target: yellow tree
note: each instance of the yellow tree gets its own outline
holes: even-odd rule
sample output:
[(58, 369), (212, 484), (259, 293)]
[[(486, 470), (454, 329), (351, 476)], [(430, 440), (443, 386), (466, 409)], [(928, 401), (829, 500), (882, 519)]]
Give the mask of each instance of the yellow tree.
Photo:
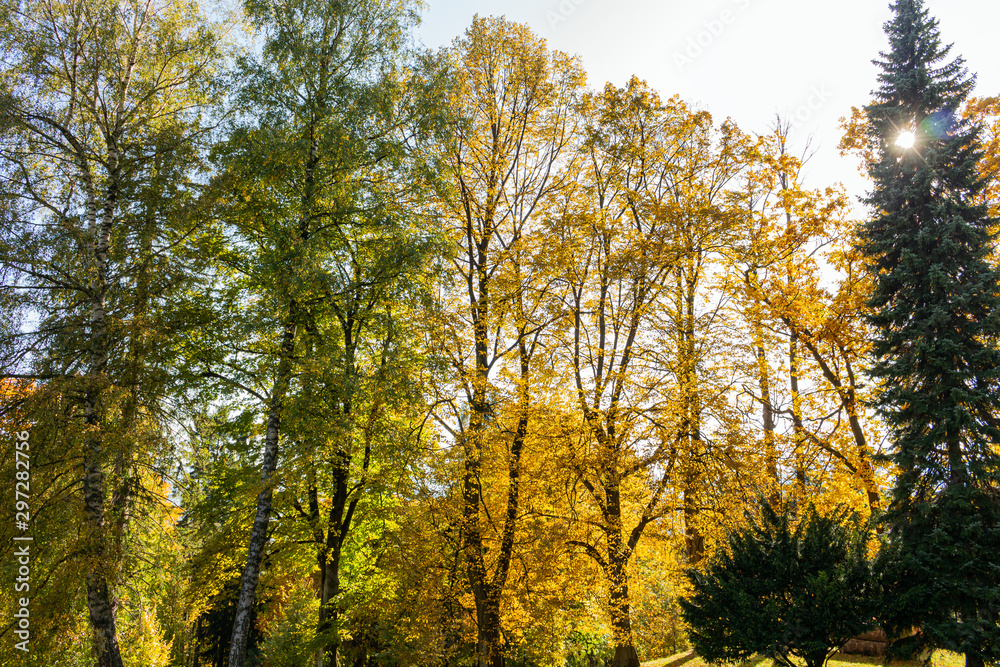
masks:
[(993, 218), (1000, 218), (1000, 95), (980, 98), (970, 98), (963, 110), (963, 117), (978, 123), (982, 129), (980, 139), (983, 149), (983, 153), (977, 166), (977, 174), (987, 182), (982, 195), (989, 208), (990, 214)]
[(571, 540), (593, 558), (605, 574), (617, 667), (638, 665), (631, 620), (630, 562), (647, 525), (673, 508), (666, 502), (669, 484), (683, 487), (688, 551), (696, 558), (703, 546), (694, 522), (700, 471), (694, 462), (702, 447), (702, 402), (695, 373), (705, 321), (695, 309), (707, 257), (724, 236), (725, 218), (721, 207), (724, 184), (738, 168), (739, 134), (727, 126), (717, 135), (708, 114), (692, 112), (676, 98), (664, 104), (646, 84), (633, 78), (623, 90), (608, 85), (602, 94), (590, 96), (584, 110), (588, 130), (582, 148), (586, 167), (555, 224), (558, 239), (551, 263), (560, 267), (568, 320), (563, 344), (566, 372), (576, 389), (580, 434), (574, 455), (566, 464), (574, 486), (579, 486), (592, 511), (582, 519), (582, 525), (594, 527)]
[[(687, 562), (695, 565), (705, 551), (705, 537), (699, 524), (701, 508), (708, 506), (705, 488), (711, 477), (719, 485), (719, 463), (732, 463), (724, 448), (717, 447), (729, 429), (728, 409), (725, 403), (726, 384), (724, 356), (729, 343), (720, 315), (725, 293), (709, 290), (724, 268), (717, 262), (734, 240), (734, 217), (728, 194), (735, 178), (744, 171), (751, 153), (752, 141), (728, 120), (716, 128), (710, 115), (704, 111), (689, 114), (674, 141), (679, 148), (663, 174), (662, 195), (668, 208), (678, 260), (671, 272), (672, 290), (666, 311), (670, 342), (664, 362), (674, 379), (678, 401), (674, 437), (681, 449), (679, 476)], [(709, 419), (718, 432), (716, 437), (710, 437)]]
[[(543, 306), (545, 289), (529, 267), (528, 252), (540, 213), (564, 181), (566, 149), (572, 135), (570, 110), (584, 77), (577, 63), (562, 53), (548, 51), (544, 42), (524, 26), (498, 18), (475, 18), (472, 25), (445, 55), (453, 83), (449, 104), (459, 117), (452, 135), (439, 146), (442, 185), (439, 191), (439, 207), (451, 242), (455, 284), (443, 296), (442, 351), (455, 375), (453, 387), (443, 387), (434, 411), (438, 422), (463, 450), (461, 534), (464, 570), (476, 604), (478, 665), (504, 665), (501, 602), (510, 571), (518, 523), (524, 441), (529, 430), (532, 361), (547, 318)], [(484, 470), (489, 455), (501, 456), (507, 484), (498, 510), (489, 512), (483, 486)], [(515, 416), (501, 415), (505, 390), (517, 397), (506, 404)], [(491, 447), (496, 439), (505, 443), (505, 447)]]
[[(869, 439), (874, 425), (864, 415), (860, 373), (866, 349), (866, 330), (862, 321), (867, 283), (851, 245), (850, 221), (846, 219), (846, 199), (837, 189), (807, 190), (800, 185), (801, 161), (787, 154), (787, 127), (779, 121), (773, 133), (760, 138), (756, 166), (748, 172), (737, 199), (746, 221), (744, 238), (731, 252), (735, 302), (750, 330), (754, 375), (759, 391), (753, 399), (763, 407), (766, 455), (773, 498), (779, 485), (774, 417), (786, 416), (791, 423), (789, 448), (797, 495), (802, 498), (823, 484), (821, 459), (831, 460), (853, 478), (852, 487), (863, 492), (870, 511), (879, 506), (879, 492)], [(786, 338), (788, 352), (780, 359), (789, 380), (780, 388), (772, 385), (771, 366), (762, 343), (770, 328), (769, 338)], [(788, 405), (779, 406), (779, 389), (787, 390)]]

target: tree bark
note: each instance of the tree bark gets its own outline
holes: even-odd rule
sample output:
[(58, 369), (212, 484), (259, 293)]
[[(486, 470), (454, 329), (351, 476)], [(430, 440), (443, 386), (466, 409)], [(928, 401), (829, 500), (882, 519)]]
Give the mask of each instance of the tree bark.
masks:
[[(350, 470), (350, 460), (347, 452), (341, 451), (341, 461), (334, 463), (334, 488), (333, 501), (328, 520), (325, 545), (320, 557), (321, 567), (321, 578), (320, 605), (317, 631), (320, 635), (334, 629), (339, 618), (339, 610), (336, 605), (336, 599), (341, 591), (340, 571), (344, 539), (350, 528), (351, 516), (345, 516), (345, 512), (353, 515), (353, 504), (348, 508), (348, 478)], [(325, 643), (320, 650), (316, 667), (339, 667), (339, 638), (335, 637)]]
[[(240, 596), (237, 604), (228, 667), (243, 667), (245, 662), (251, 609), (254, 601), (272, 505), (272, 490), (271, 477), (276, 467), (282, 410), (292, 375), (292, 359), (295, 347), (299, 315), (299, 304), (293, 296), (289, 302), (288, 312), (280, 347), (280, 358), (271, 395), (262, 470), (262, 489), (258, 495), (256, 513), (248, 549), (248, 556), (242, 579)], [(310, 235), (310, 221), (316, 194), (315, 172), (320, 161), (315, 119), (306, 129), (309, 146), (305, 167), (296, 242), (306, 244)], [(325, 109), (326, 67), (322, 66), (319, 94), (319, 109)]]
[[(320, 634), (328, 632), (335, 628), (339, 618), (339, 611), (335, 602), (341, 591), (341, 584), (339, 575), (342, 556), (342, 542), (336, 532), (331, 530), (329, 535), (328, 546), (330, 550), (324, 560), (318, 626), (318, 630)], [(317, 667), (339, 667), (339, 652), (340, 644), (339, 637), (334, 637), (321, 648), (319, 657), (317, 661)]]
[(765, 463), (767, 478), (769, 503), (775, 507), (780, 503), (781, 485), (778, 470), (778, 457), (776, 444), (774, 412), (770, 394), (770, 371), (764, 345), (763, 327), (758, 315), (753, 325), (755, 352), (758, 369), (758, 383), (761, 396), (762, 422), (764, 431)]
[(521, 456), (527, 431), (531, 349), (526, 343), (527, 333), (523, 327), (518, 333), (519, 374), (518, 393), (518, 423), (512, 442), (508, 462), (508, 492), (496, 568), (491, 574), (485, 564), (483, 539), (480, 523), (480, 512), (483, 502), (480, 480), (482, 467), (481, 459), (488, 420), (492, 410), (487, 397), (489, 382), (489, 335), (487, 320), (490, 304), (490, 280), (487, 272), (489, 235), (474, 247), (469, 247), (470, 264), (476, 267), (476, 280), (469, 279), (470, 298), (475, 338), (475, 376), (472, 383), (469, 432), (463, 439), (465, 458), (465, 473), (463, 479), (463, 526), (466, 573), (475, 601), (477, 621), (477, 659), (479, 667), (503, 667), (505, 663), (500, 610), (501, 597), (508, 577), (516, 531), (520, 488)]
[(612, 539), (609, 543), (608, 573), (610, 586), (609, 601), (615, 650), (612, 667), (639, 667), (638, 655), (635, 648), (630, 615), (629, 579), (627, 570), (628, 554), (624, 549), (620, 539), (616, 540)]
[(282, 411), (292, 372), (292, 363), (297, 327), (297, 303), (292, 299), (281, 342), (281, 353), (271, 397), (265, 439), (264, 458), (262, 468), (262, 488), (258, 495), (255, 515), (248, 547), (248, 555), (241, 582), (241, 588), (236, 609), (228, 663), (228, 667), (243, 667), (245, 663), (251, 613), (259, 577), (264, 548), (267, 540), (267, 531), (272, 505), (272, 476), (276, 468)]
[(682, 407), (681, 439), (686, 448), (683, 476), (683, 511), (685, 523), (685, 544), (688, 564), (693, 565), (700, 561), (704, 553), (704, 537), (696, 524), (699, 512), (698, 499), (701, 482), (701, 467), (702, 445), (700, 427), (701, 408), (697, 385), (696, 315), (695, 306), (697, 283), (695, 278), (694, 253), (692, 249), (686, 258), (684, 267), (677, 269), (678, 306), (681, 324), (679, 331), (678, 349), (680, 354), (679, 365), (681, 369), (680, 387)]
[(85, 515), (90, 533), (90, 556), (92, 560), (87, 573), (87, 600), (90, 619), (94, 635), (94, 644), (97, 667), (123, 667), (116, 635), (116, 602), (111, 593), (107, 577), (104, 570), (107, 564), (107, 557), (104, 514), (104, 486), (100, 460), (101, 450), (98, 436), (91, 436), (84, 459), (84, 491)]
[(123, 667), (117, 640), (116, 619), (117, 600), (113, 596), (106, 572), (109, 558), (105, 520), (104, 445), (102, 431), (102, 395), (106, 380), (104, 376), (108, 360), (108, 342), (106, 300), (108, 289), (108, 255), (110, 249), (114, 210), (117, 203), (119, 171), (117, 150), (109, 146), (108, 157), (108, 183), (99, 227), (97, 223), (96, 201), (86, 163), (82, 165), (88, 189), (88, 216), (94, 236), (93, 250), (96, 279), (91, 300), (89, 381), (84, 400), (84, 418), (88, 428), (83, 455), (83, 481), (84, 511), (88, 539), (87, 604), (94, 637), (94, 650), (98, 667)]
[[(317, 627), (317, 634), (327, 633), (336, 626), (340, 613), (335, 601), (341, 592), (340, 571), (346, 537), (350, 532), (358, 505), (368, 480), (372, 454), (374, 431), (381, 412), (383, 397), (377, 388), (364, 427), (364, 451), (357, 482), (351, 487), (352, 464), (351, 441), (355, 426), (354, 387), (358, 379), (356, 356), (360, 327), (364, 318), (359, 319), (356, 311), (350, 308), (341, 320), (345, 354), (345, 378), (346, 392), (338, 405), (340, 414), (346, 424), (335, 458), (330, 461), (333, 478), (333, 496), (325, 534), (318, 526), (318, 501), (314, 475), (310, 469), (310, 519), (314, 524), (315, 537), (324, 544), (318, 556), (321, 576), (319, 617)], [(316, 667), (339, 667), (340, 637), (335, 636), (318, 650)], [(376, 378), (381, 377), (386, 370), (388, 349), (393, 336), (391, 329), (385, 340)], [(356, 280), (361, 284), (361, 276), (355, 275)]]
[(799, 390), (798, 331), (794, 328), (790, 329), (788, 354), (789, 366), (789, 378), (792, 402), (793, 442), (795, 456), (796, 490), (800, 506), (805, 503), (807, 495), (807, 478), (804, 446), (805, 448), (805, 433), (802, 412), (801, 396)]

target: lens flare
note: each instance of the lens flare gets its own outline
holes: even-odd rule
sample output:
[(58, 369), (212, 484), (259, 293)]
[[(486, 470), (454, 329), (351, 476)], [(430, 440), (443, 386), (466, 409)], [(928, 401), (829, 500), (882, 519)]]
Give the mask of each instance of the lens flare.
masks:
[(909, 131), (903, 131), (898, 136), (895, 143), (898, 146), (905, 149), (911, 148), (915, 142), (915, 136), (913, 132)]

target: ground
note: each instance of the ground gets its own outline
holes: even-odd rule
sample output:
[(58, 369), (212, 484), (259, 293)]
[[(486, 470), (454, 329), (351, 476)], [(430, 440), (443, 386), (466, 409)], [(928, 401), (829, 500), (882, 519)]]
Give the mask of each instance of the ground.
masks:
[[(642, 663), (642, 667), (712, 667), (691, 651), (667, 657)], [(840, 654), (838, 653), (827, 662), (828, 667), (867, 667), (871, 665), (883, 666), (884, 659), (880, 657)], [(932, 658), (932, 667), (964, 667), (965, 663), (964, 656), (946, 651), (936, 651)], [(738, 667), (773, 667), (773, 662), (762, 657), (757, 657)], [(919, 667), (921, 663), (914, 661), (893, 663), (899, 667)]]

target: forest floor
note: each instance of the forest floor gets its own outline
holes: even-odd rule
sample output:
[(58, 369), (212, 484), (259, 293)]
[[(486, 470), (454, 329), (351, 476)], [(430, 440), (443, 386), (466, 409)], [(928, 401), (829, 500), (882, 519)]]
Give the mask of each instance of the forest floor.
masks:
[[(642, 663), (642, 667), (712, 667), (691, 650), (683, 653)], [(884, 664), (884, 658), (880, 657), (837, 653), (827, 662), (827, 667), (855, 667), (880, 666)], [(932, 658), (932, 667), (964, 667), (965, 660), (963, 655), (944, 651), (935, 651)], [(773, 661), (758, 656), (740, 665), (739, 667), (773, 667)], [(893, 664), (899, 667), (920, 667), (922, 663), (918, 661), (901, 661)]]

